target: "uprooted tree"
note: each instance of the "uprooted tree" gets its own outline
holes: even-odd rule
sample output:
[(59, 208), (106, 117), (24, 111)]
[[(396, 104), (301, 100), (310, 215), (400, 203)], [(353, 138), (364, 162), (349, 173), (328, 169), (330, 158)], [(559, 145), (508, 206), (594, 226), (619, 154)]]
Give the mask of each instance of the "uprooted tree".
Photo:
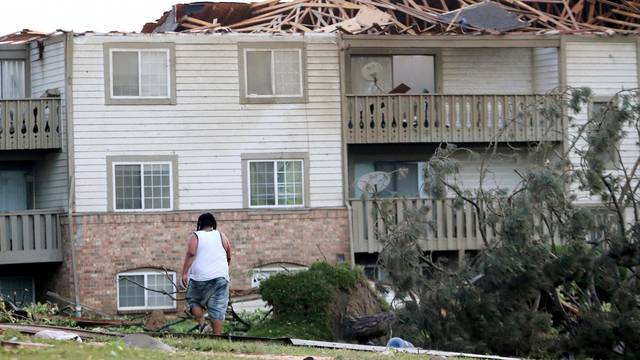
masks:
[[(424, 250), (425, 233), (431, 225), (422, 208), (397, 220), (389, 202), (379, 198), (375, 210), (384, 223), (378, 236), (384, 243), (379, 260), (389, 273), (398, 298), (405, 303), (399, 313), (401, 324), (395, 331), (416, 344), (431, 348), (538, 357), (557, 357), (563, 354), (600, 359), (636, 359), (640, 358), (640, 212), (638, 201), (640, 154), (637, 142), (624, 139), (640, 138), (640, 92), (636, 90), (621, 91), (599, 109), (584, 110), (591, 100), (591, 91), (585, 88), (574, 88), (552, 94), (553, 101), (536, 104), (520, 111), (511, 121), (525, 121), (535, 112), (549, 124), (563, 120), (567, 130), (567, 139), (562, 145), (545, 142), (510, 147), (508, 152), (500, 151), (496, 141), (480, 151), (443, 143), (425, 165), (425, 191), (434, 198), (455, 197), (454, 206), (471, 207), (476, 229), (484, 244), (483, 249), (456, 268), (436, 261)], [(535, 164), (517, 171), (520, 181), (515, 188), (503, 189), (487, 184), (492, 165), (515, 153), (525, 153), (536, 159)], [(479, 184), (472, 189), (465, 187), (458, 175), (460, 153), (476, 159), (479, 166)], [(599, 207), (578, 206), (582, 197), (598, 201)]]

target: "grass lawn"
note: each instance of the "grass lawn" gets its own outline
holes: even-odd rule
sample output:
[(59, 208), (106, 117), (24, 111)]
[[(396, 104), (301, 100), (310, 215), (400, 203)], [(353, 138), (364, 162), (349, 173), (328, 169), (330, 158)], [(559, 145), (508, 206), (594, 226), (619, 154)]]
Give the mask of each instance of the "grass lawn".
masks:
[[(90, 342), (80, 343), (46, 340), (38, 340), (38, 342), (53, 344), (54, 348), (40, 349), (15, 349), (0, 347), (0, 359), (45, 359), (49, 360), (60, 359), (89, 359), (93, 360), (106, 359), (186, 359), (190, 360), (207, 359), (236, 359), (251, 360), (255, 359), (278, 360), (300, 360), (308, 356), (313, 356), (316, 360), (343, 359), (362, 359), (369, 360), (381, 359), (406, 360), (428, 359), (428, 356), (407, 354), (393, 352), (384, 354), (339, 350), (333, 350), (271, 344), (258, 342), (230, 342), (226, 340), (199, 339), (187, 338), (173, 338), (169, 337), (161, 340), (177, 349), (176, 353), (168, 353), (152, 350), (127, 348), (122, 342), (107, 338)], [(0, 335), (3, 340), (14, 338), (21, 341), (30, 341), (30, 337), (9, 332)]]

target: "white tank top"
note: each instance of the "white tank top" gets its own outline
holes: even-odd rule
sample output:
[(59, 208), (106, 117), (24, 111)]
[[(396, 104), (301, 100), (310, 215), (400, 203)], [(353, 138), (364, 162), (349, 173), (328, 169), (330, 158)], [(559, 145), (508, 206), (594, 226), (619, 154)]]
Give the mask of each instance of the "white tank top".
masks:
[(229, 272), (226, 251), (222, 244), (222, 239), (220, 233), (216, 230), (210, 231), (196, 231), (195, 233), (198, 238), (198, 242), (196, 256), (190, 270), (190, 279), (197, 281), (205, 281), (220, 277), (229, 278)]

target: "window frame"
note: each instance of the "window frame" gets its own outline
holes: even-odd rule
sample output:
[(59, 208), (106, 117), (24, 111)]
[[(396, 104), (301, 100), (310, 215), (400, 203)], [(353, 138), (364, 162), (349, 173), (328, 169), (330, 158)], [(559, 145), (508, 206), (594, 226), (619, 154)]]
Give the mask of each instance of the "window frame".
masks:
[[(277, 153), (259, 153), (241, 154), (242, 165), (243, 207), (247, 209), (256, 210), (296, 210), (305, 209), (309, 207), (310, 192), (309, 159), (308, 153), (296, 153), (281, 152)], [(302, 204), (298, 205), (251, 205), (251, 193), (250, 162), (268, 162), (275, 162), (280, 161), (302, 161)], [(277, 171), (274, 171), (274, 187), (277, 187)], [(277, 197), (277, 191), (273, 194)]]
[[(240, 104), (246, 104), (292, 103), (307, 103), (307, 97), (306, 55), (306, 50), (303, 42), (267, 42), (263, 43), (238, 43), (238, 48), (240, 87)], [(275, 94), (275, 68), (274, 53), (278, 51), (298, 51), (299, 59), (300, 87), (301, 94), (291, 94), (279, 95)], [(247, 51), (256, 51), (269, 52), (271, 55), (271, 89), (274, 94), (268, 95), (248, 95)]]
[[(247, 160), (248, 168), (248, 179), (249, 183), (247, 184), (248, 188), (249, 206), (251, 208), (296, 208), (305, 206), (305, 165), (303, 159), (260, 159), (256, 160)], [(278, 186), (279, 184), (277, 180), (278, 175), (277, 166), (278, 162), (297, 162), (301, 163), (302, 187), (302, 204), (286, 205), (282, 205), (278, 204)], [(251, 205), (251, 169), (250, 165), (253, 163), (258, 163), (260, 162), (271, 162), (273, 166), (274, 190), (274, 197), (276, 204), (272, 205)]]
[[(104, 81), (105, 87), (104, 91), (106, 105), (160, 105), (165, 104), (176, 105), (176, 85), (175, 62), (175, 47), (174, 43), (135, 43), (131, 42), (123, 43), (114, 43), (104, 43)], [(141, 69), (143, 65), (141, 59), (143, 52), (165, 52), (167, 57), (167, 96), (117, 96), (113, 95), (113, 52), (133, 52), (138, 54), (138, 84), (139, 92), (142, 92), (142, 78)]]
[[(115, 161), (112, 164), (113, 172), (112, 170), (113, 184), (113, 201), (114, 211), (119, 212), (156, 211), (171, 211), (173, 208), (173, 194), (172, 163), (169, 161), (131, 161), (127, 162)], [(140, 165), (141, 181), (141, 203), (142, 207), (139, 209), (117, 209), (117, 193), (115, 188), (116, 178), (115, 180), (116, 173), (115, 168), (119, 165)], [(145, 208), (145, 188), (144, 177), (145, 179), (144, 169), (145, 165), (169, 165), (169, 208)]]
[[(148, 287), (147, 280), (147, 275), (165, 275), (165, 272), (158, 270), (148, 269), (150, 270), (135, 270), (122, 272), (116, 274), (116, 290), (117, 310), (120, 311), (154, 310), (173, 310), (177, 308), (177, 300), (172, 299), (172, 306), (148, 306), (148, 296), (149, 290), (143, 288), (144, 294), (144, 298), (145, 306), (121, 307), (120, 302), (120, 295), (119, 282), (121, 276), (127, 276), (144, 275), (144, 287)], [(167, 271), (167, 273), (173, 277), (173, 283), (176, 284), (176, 272), (172, 271)], [(174, 292), (178, 290), (174, 288)]]
[[(147, 156), (107, 156), (106, 160), (107, 164), (107, 210), (119, 213), (137, 213), (166, 212), (177, 211), (179, 207), (178, 184), (179, 177), (178, 172), (178, 157), (175, 155), (161, 155), (157, 156), (153, 155)], [(116, 209), (115, 168), (116, 165), (144, 165), (146, 164), (169, 164), (169, 176), (170, 180), (169, 187), (170, 207), (165, 209), (164, 208), (156, 209), (144, 209), (144, 190), (141, 190), (142, 202), (143, 208), (139, 209)], [(141, 177), (144, 178), (143, 168), (141, 170)], [(143, 178), (140, 185), (144, 188)]]

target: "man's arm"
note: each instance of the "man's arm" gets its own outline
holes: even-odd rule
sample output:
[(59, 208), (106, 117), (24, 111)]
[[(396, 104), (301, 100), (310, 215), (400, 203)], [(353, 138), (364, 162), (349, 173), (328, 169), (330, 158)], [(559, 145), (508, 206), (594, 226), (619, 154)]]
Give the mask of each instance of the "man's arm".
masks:
[(230, 243), (228, 239), (224, 233), (221, 233), (222, 240), (223, 246), (226, 252), (227, 256), (227, 261), (230, 266), (231, 258), (231, 247)]
[(198, 239), (194, 232), (189, 237), (187, 244), (187, 249), (183, 265), (182, 272), (182, 281), (181, 285), (186, 289), (188, 282), (188, 274), (197, 253)]

